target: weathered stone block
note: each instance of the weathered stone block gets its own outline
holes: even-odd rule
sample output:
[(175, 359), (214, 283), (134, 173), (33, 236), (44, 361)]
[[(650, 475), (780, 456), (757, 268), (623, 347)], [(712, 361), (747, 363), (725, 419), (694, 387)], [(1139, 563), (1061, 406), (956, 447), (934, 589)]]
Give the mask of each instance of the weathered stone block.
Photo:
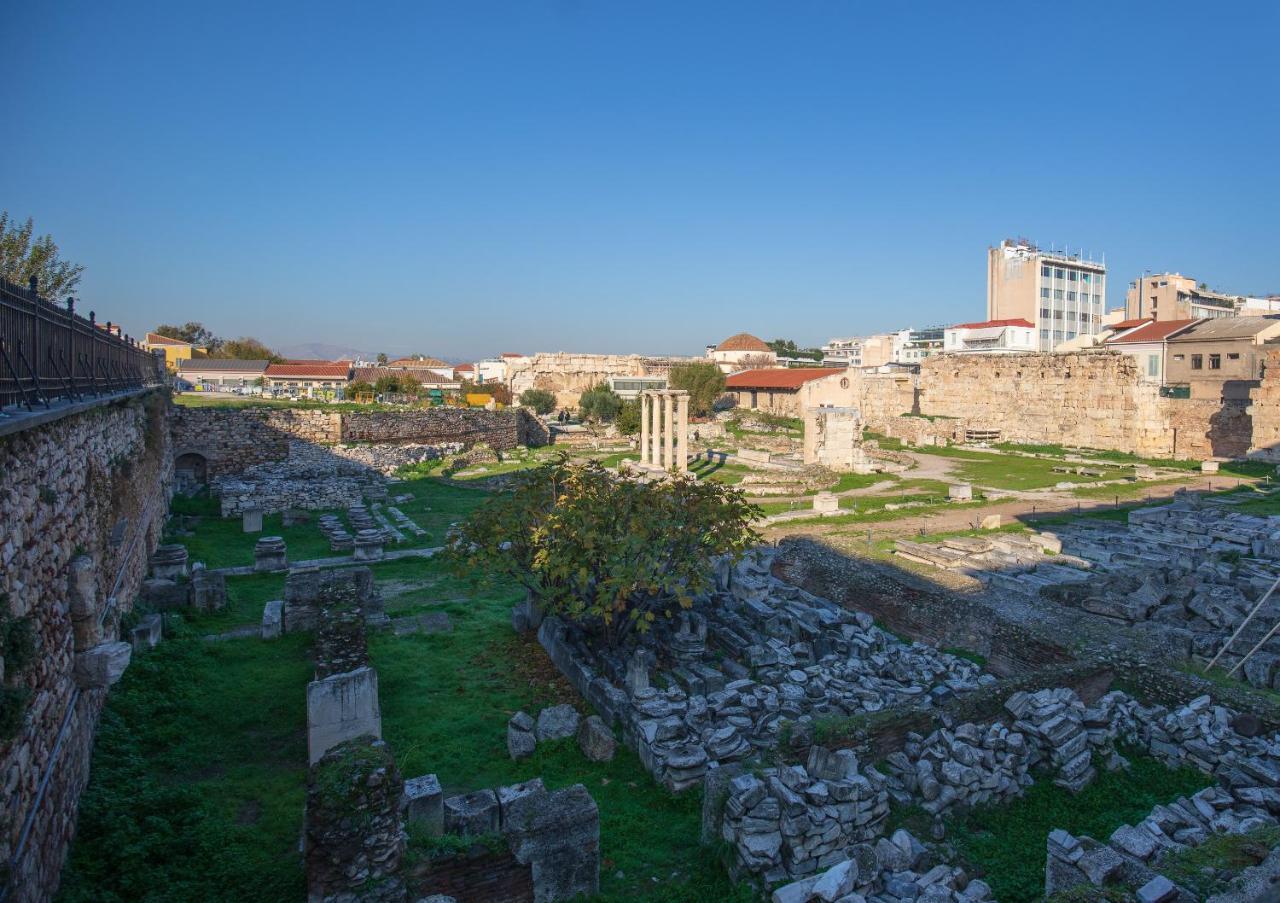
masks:
[(497, 797), (493, 790), (485, 789), (468, 794), (451, 797), (443, 801), (444, 829), (446, 833), (470, 836), (477, 836), (497, 832), (500, 824), (500, 809)]
[(373, 668), (365, 666), (351, 671), (333, 675), (310, 683), (307, 689), (308, 751), (310, 764), (314, 764), (331, 748), (347, 740), (366, 734), (381, 739), (381, 723), (377, 674)]
[(284, 602), (280, 600), (272, 600), (265, 603), (261, 626), (261, 638), (265, 640), (280, 637), (282, 630)]
[(245, 533), (260, 533), (263, 529), (263, 511), (260, 509), (250, 509), (242, 511), (242, 531)]
[(130, 632), (130, 641), (133, 651), (141, 652), (154, 647), (159, 643), (162, 637), (162, 616), (158, 613), (153, 613), (143, 617)]
[(576, 733), (579, 721), (579, 714), (571, 705), (563, 704), (543, 709), (539, 714), (535, 733), (539, 742), (560, 739), (572, 736)]
[(616, 741), (611, 731), (597, 715), (591, 715), (581, 721), (577, 734), (579, 746), (586, 758), (591, 761), (600, 762), (611, 761), (614, 756), (616, 748)]
[(517, 862), (531, 865), (535, 900), (568, 900), (578, 896), (591, 897), (599, 891), (599, 818), (597, 806), (584, 787), (579, 784), (551, 793), (527, 795), (515, 801), (503, 811), (503, 829)]
[(403, 812), (406, 819), (416, 821), (424, 825), (431, 836), (439, 836), (443, 831), (443, 797), (440, 783), (434, 773), (407, 780), (404, 786)]
[(103, 643), (76, 655), (74, 665), (74, 677), (78, 686), (84, 689), (97, 689), (109, 687), (119, 680), (130, 662), (133, 647), (127, 642), (117, 641)]

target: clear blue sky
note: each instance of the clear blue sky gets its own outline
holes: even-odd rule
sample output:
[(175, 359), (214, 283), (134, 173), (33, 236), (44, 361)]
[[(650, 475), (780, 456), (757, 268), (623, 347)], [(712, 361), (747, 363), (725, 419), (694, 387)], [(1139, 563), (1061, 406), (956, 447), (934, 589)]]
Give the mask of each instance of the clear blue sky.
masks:
[(0, 148), (0, 206), (54, 234), (68, 256), (87, 265), (82, 301), (137, 333), (162, 321), (202, 320), (221, 335), (255, 334), (278, 346), (311, 340), (465, 360), (502, 351), (579, 350), (691, 353), (738, 330), (819, 343), (827, 337), (980, 317), (984, 312), (986, 246), (1014, 234), (1107, 255), (1110, 305), (1121, 304), (1125, 282), (1143, 269), (1176, 269), (1231, 292), (1280, 293), (1280, 3), (877, 4), (848, 2), (481, 2), (376, 4), (266, 3), (29, 3), (5, 2), (6, 136)]

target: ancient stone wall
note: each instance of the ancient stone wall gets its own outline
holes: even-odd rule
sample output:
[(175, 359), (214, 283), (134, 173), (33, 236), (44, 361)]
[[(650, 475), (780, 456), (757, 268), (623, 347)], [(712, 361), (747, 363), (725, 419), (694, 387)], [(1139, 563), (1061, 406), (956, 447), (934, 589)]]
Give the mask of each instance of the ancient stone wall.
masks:
[[(0, 775), (5, 790), (0, 800), (0, 857), (13, 865), (7, 880), (12, 901), (50, 899), (75, 827), (75, 808), (87, 780), (95, 728), (106, 696), (105, 686), (77, 664), (93, 656), (90, 643), (114, 649), (121, 613), (129, 610), (144, 577), (149, 555), (159, 542), (172, 472), (166, 397), (155, 391), (87, 410), (0, 438), (0, 505), (5, 521), (0, 540), (0, 614), (31, 632), (27, 656), (11, 656), (3, 663), (2, 722), (17, 721), (13, 733), (0, 738)], [(49, 779), (41, 796), (40, 785), (46, 773)]]
[(533, 388), (543, 389), (555, 393), (558, 405), (575, 407), (582, 393), (610, 377), (637, 376), (666, 376), (673, 364), (684, 363), (702, 358), (659, 358), (636, 355), (583, 354), (563, 352), (533, 354), (529, 357), (509, 360), (508, 384), (514, 397), (518, 398), (523, 391)]
[(426, 861), (410, 878), (415, 890), (429, 899), (431, 895), (438, 894), (453, 898), (458, 903), (532, 903), (535, 898), (530, 865), (519, 863), (509, 850), (491, 851), (478, 844), (471, 850)]
[(1261, 385), (1252, 392), (1251, 405), (1248, 412), (1252, 420), (1252, 431), (1251, 454), (1262, 459), (1280, 462), (1280, 349), (1268, 351)]
[(524, 409), (493, 411), (443, 407), (412, 411), (348, 412), (338, 413), (299, 409), (196, 408), (175, 406), (173, 417), (173, 446), (175, 455), (192, 454), (205, 458), (208, 477), (235, 475), (252, 466), (289, 459), (291, 439), (322, 446), (346, 443), (445, 445), (486, 443), (497, 449), (509, 449), (519, 445), (538, 445), (547, 443), (546, 428)]

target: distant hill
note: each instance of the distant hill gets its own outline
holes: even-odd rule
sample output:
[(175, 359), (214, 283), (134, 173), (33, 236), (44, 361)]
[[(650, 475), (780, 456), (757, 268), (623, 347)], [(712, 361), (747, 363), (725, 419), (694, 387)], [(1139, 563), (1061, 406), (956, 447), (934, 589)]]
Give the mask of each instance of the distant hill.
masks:
[(276, 349), (278, 354), (291, 359), (314, 360), (371, 359), (377, 354), (350, 347), (320, 342), (301, 343)]

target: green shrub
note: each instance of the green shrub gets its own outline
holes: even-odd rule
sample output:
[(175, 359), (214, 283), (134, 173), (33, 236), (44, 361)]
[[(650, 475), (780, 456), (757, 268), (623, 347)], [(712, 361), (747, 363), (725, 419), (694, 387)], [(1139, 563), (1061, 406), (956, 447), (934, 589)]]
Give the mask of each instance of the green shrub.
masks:
[(554, 394), (544, 389), (531, 388), (521, 393), (519, 400), (521, 405), (532, 408), (537, 415), (545, 415), (550, 413), (556, 408), (556, 398)]

